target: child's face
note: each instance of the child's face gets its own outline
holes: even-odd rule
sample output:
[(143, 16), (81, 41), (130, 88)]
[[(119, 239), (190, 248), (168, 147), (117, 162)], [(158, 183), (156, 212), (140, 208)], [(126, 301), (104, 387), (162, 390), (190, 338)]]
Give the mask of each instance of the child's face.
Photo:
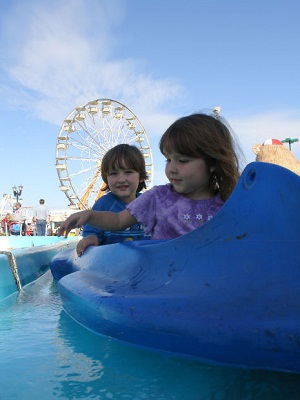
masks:
[(173, 152), (166, 155), (166, 162), (165, 173), (176, 192), (185, 196), (188, 198), (197, 200), (211, 198), (213, 193), (209, 186), (209, 181), (210, 175), (206, 163), (204, 159), (187, 156)]
[(107, 181), (110, 191), (123, 201), (129, 203), (135, 199), (138, 186), (140, 182), (139, 173), (131, 169), (116, 168), (108, 171), (107, 177)]

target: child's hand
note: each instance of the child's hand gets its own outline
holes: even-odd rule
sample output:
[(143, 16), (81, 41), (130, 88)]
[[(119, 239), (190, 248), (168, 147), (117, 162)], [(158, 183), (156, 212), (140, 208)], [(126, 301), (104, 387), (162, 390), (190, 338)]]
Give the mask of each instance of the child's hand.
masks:
[(59, 236), (63, 236), (67, 237), (70, 231), (73, 229), (82, 227), (88, 220), (90, 211), (86, 210), (87, 211), (78, 212), (71, 215), (62, 224), (59, 228), (57, 234)]
[(99, 241), (97, 236), (95, 235), (89, 235), (89, 236), (82, 238), (78, 243), (76, 247), (77, 254), (79, 257), (82, 256), (86, 248), (90, 246), (97, 246), (99, 245)]

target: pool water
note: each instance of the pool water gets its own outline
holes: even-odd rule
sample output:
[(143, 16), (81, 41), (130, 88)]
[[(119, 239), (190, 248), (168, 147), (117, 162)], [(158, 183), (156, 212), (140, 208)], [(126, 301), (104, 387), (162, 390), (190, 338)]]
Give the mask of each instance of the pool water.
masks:
[(300, 391), (300, 375), (294, 374), (260, 371), (252, 371), (234, 368), (207, 365), (196, 361), (186, 360), (126, 344), (107, 337), (97, 335), (87, 330), (75, 322), (63, 311), (56, 284), (49, 271), (37, 280), (24, 288), (21, 294), (14, 294), (0, 302), (0, 400), (16, 399), (20, 400), (83, 399), (97, 399), (136, 400), (144, 399), (167, 400), (249, 400), (298, 400)]

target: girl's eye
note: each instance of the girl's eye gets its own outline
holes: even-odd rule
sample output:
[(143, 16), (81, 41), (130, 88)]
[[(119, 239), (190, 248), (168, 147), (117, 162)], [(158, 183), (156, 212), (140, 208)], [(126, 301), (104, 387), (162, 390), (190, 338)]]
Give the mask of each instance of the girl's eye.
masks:
[(190, 161), (187, 159), (179, 159), (178, 161), (181, 163), (186, 163)]
[(116, 175), (116, 172), (114, 171), (112, 171), (108, 173), (108, 176)]

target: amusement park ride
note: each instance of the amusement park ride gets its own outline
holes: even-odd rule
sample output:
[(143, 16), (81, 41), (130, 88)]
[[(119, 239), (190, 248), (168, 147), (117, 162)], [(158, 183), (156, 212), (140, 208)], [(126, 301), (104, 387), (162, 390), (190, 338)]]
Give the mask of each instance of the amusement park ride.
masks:
[[(153, 181), (153, 159), (151, 146), (146, 131), (135, 114), (124, 105), (119, 102), (109, 99), (97, 99), (76, 107), (65, 119), (59, 131), (56, 144), (56, 160), (55, 165), (60, 183), (59, 189), (65, 193), (69, 201), (68, 209), (50, 211), (52, 225), (58, 224), (78, 209), (82, 210), (91, 208), (96, 200), (104, 194), (101, 190), (103, 183), (101, 176), (101, 162), (104, 155), (111, 148), (122, 143), (132, 144), (139, 148), (145, 159), (146, 169), (148, 177), (147, 188), (151, 188)], [(1, 219), (8, 213), (12, 215), (15, 202), (18, 202), (23, 189), (22, 185), (17, 186), (13, 185), (13, 197), (6, 193), (0, 203)], [(31, 207), (24, 207), (30, 220), (32, 212)]]
[(151, 146), (145, 130), (136, 115), (124, 105), (111, 99), (98, 99), (84, 104), (75, 108), (65, 119), (58, 134), (56, 146), (56, 168), (60, 183), (60, 190), (64, 192), (70, 203), (69, 208), (81, 210), (91, 208), (95, 201), (103, 194), (101, 190), (103, 183), (101, 176), (101, 162), (104, 155), (109, 149), (120, 143), (134, 144), (140, 149), (145, 158), (147, 173), (149, 177), (147, 184), (148, 189), (152, 186), (153, 176), (153, 160)]

